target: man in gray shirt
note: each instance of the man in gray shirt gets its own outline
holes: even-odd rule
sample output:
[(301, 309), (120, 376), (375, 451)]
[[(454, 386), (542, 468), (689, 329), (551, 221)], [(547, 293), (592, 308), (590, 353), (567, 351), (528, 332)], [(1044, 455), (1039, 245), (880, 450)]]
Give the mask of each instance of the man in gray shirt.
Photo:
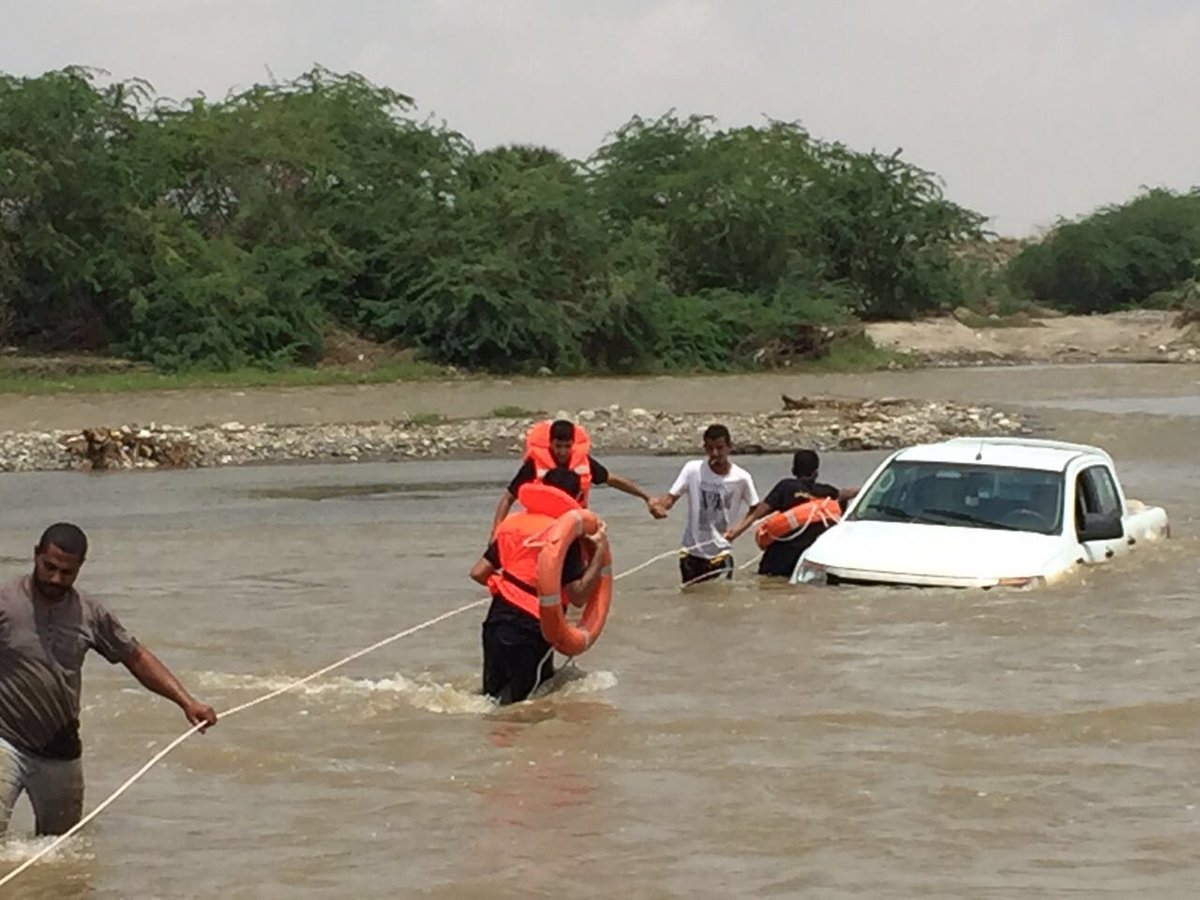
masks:
[(77, 526), (63, 522), (47, 528), (35, 548), (33, 573), (0, 585), (0, 836), (6, 831), (14, 804), (23, 790), (29, 793), (37, 835), (60, 834), (70, 829), (82, 816), (83, 788), (79, 726), (81, 670), (86, 651), (93, 648), (111, 663), (121, 662), (146, 688), (178, 704), (191, 725), (213, 726), (217, 718), (213, 708), (194, 699), (155, 655), (136, 641), (100, 601), (72, 587), (87, 553), (87, 538)]

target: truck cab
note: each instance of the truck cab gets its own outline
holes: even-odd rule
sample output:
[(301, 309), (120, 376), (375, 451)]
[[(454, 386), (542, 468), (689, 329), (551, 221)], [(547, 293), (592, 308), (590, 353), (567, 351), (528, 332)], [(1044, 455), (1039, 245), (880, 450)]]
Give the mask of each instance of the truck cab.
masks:
[(846, 512), (843, 522), (822, 535), (800, 558), (792, 582), (907, 584), (937, 586), (1027, 586), (1051, 580), (1079, 565), (1098, 564), (1130, 551), (1140, 543), (1169, 535), (1166, 511), (1125, 498), (1112, 458), (1098, 447), (1055, 441), (1014, 438), (960, 438), (896, 451), (878, 467)]

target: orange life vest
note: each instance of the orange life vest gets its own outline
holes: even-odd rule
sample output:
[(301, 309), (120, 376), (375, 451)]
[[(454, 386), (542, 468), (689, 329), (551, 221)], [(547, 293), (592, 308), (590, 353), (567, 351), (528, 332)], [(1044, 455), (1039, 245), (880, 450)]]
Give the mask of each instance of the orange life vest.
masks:
[(543, 539), (559, 517), (568, 512), (580, 509), (580, 505), (561, 490), (531, 481), (518, 489), (518, 500), (528, 511), (507, 516), (498, 527), (493, 538), (502, 568), (489, 577), (487, 586), (491, 592), (536, 618), (541, 619), (538, 588), (538, 562), (544, 543)]
[(838, 500), (831, 498), (810, 496), (807, 500), (786, 510), (776, 512), (762, 520), (756, 529), (755, 537), (758, 547), (763, 550), (777, 541), (788, 540), (800, 534), (810, 525), (819, 522), (827, 527), (841, 520), (841, 508)]
[[(526, 439), (525, 456), (533, 462), (536, 480), (540, 481), (548, 471), (559, 466), (552, 453), (550, 436), (551, 420), (535, 423), (527, 432)], [(586, 508), (592, 480), (589, 456), (591, 447), (590, 438), (585, 430), (577, 424), (574, 427), (574, 440), (567, 465), (578, 477), (580, 482), (580, 505)]]

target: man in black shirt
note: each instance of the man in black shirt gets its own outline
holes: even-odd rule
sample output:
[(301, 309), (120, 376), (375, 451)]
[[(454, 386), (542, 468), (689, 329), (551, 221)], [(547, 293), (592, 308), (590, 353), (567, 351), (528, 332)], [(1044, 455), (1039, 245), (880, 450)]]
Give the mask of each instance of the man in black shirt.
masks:
[[(857, 494), (858, 488), (839, 489), (831, 485), (818, 482), (819, 456), (814, 450), (799, 450), (793, 456), (792, 477), (782, 479), (770, 491), (765, 498), (747, 513), (745, 517), (725, 533), (726, 539), (732, 541), (758, 520), (777, 512), (784, 511), (814, 498), (837, 499), (843, 511), (848, 501)], [(795, 535), (785, 540), (776, 540), (765, 549), (758, 568), (758, 575), (790, 578), (800, 557), (829, 526), (817, 517)]]
[[(590, 472), (591, 486), (607, 485), (643, 500), (652, 516), (657, 519), (665, 518), (667, 514), (651, 496), (635, 482), (611, 472), (592, 456), (588, 455), (587, 459)], [(537, 468), (533, 457), (526, 457), (521, 466), (498, 502), (492, 528), (493, 534), (516, 500), (518, 489), (524, 484), (537, 479)], [(574, 425), (565, 419), (553, 422), (551, 430), (551, 451), (558, 467), (566, 467), (570, 456), (574, 440)]]

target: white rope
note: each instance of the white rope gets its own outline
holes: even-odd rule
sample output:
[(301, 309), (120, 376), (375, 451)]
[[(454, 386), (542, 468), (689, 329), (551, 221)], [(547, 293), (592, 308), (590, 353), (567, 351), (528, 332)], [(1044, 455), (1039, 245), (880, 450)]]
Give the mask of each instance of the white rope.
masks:
[(840, 521), (840, 517), (829, 514), (822, 509), (814, 505), (809, 509), (806, 520), (804, 523), (785, 536), (776, 539), (777, 542), (786, 542), (794, 539), (800, 536), (815, 520), (819, 518), (824, 526), (828, 528)]
[[(542, 657), (538, 664), (536, 671), (536, 680), (533, 687), (530, 691), (529, 696), (533, 696), (536, 691), (543, 684), (541, 676), (542, 671), (547, 662), (551, 660), (555, 651), (552, 645)], [(564, 666), (570, 663), (573, 658), (568, 656)]]
[[(614, 577), (614, 581), (622, 577), (633, 574), (646, 568), (650, 565), (654, 563), (672, 556), (677, 556), (680, 550), (672, 549), (649, 559), (641, 564), (630, 569)], [(687, 548), (691, 550), (696, 548)]]
[[(223, 719), (251, 708), (288, 692), (389, 644), (489, 602), (489, 596), (446, 612), (417, 625), (396, 633), (286, 685), (252, 700), (221, 712), (217, 718)], [(81, 830), (124, 793), (169, 753), (198, 731), (201, 725), (195, 725), (177, 737), (153, 756), (119, 787), (72, 827), (0, 879), (0, 888), (7, 884)], [(639, 571), (652, 563), (678, 553), (676, 549), (654, 557), (638, 566), (614, 576), (615, 581)]]
[(738, 567), (739, 571), (745, 570), (759, 561), (763, 555), (761, 551), (752, 558)]
[[(218, 719), (225, 719), (293, 690), (378, 649), (467, 611), (489, 602), (489, 596), (448, 611), (417, 625), (393, 634), (286, 685), (245, 703), (230, 708), (218, 714)], [(0, 879), (1, 888), (50, 853), (85, 827), (174, 749), (200, 730), (201, 725), (197, 724), (181, 734), (160, 750), (114, 791), (72, 827)], [(632, 568), (614, 576), (614, 581), (636, 573), (661, 560), (677, 555), (682, 551), (673, 549), (657, 555)], [(761, 557), (761, 553), (738, 568), (744, 569), (756, 562)], [(699, 549), (703, 544), (681, 548), (684, 554)], [(688, 582), (684, 582), (683, 586), (713, 577), (706, 575)], [(570, 656), (564, 665), (571, 663)]]
[[(646, 568), (656, 562), (674, 556), (678, 556), (680, 553), (689, 554), (706, 546), (708, 542), (702, 542), (691, 546), (670, 550), (655, 556), (617, 576), (617, 578), (633, 574)], [(757, 555), (752, 562), (757, 561)]]
[[(420, 624), (396, 633), (324, 667), (304, 677), (250, 701), (231, 708), (219, 714), (218, 719), (227, 718), (303, 685), (333, 670), (404, 637), (409, 636), (451, 617), (482, 605), (490, 600), (489, 596), (449, 611)], [(110, 795), (71, 828), (0, 879), (1, 888), (38, 861), (50, 853), (88, 824), (132, 786), (139, 779), (170, 752), (198, 731), (202, 725), (196, 724), (180, 735), (159, 751)]]

